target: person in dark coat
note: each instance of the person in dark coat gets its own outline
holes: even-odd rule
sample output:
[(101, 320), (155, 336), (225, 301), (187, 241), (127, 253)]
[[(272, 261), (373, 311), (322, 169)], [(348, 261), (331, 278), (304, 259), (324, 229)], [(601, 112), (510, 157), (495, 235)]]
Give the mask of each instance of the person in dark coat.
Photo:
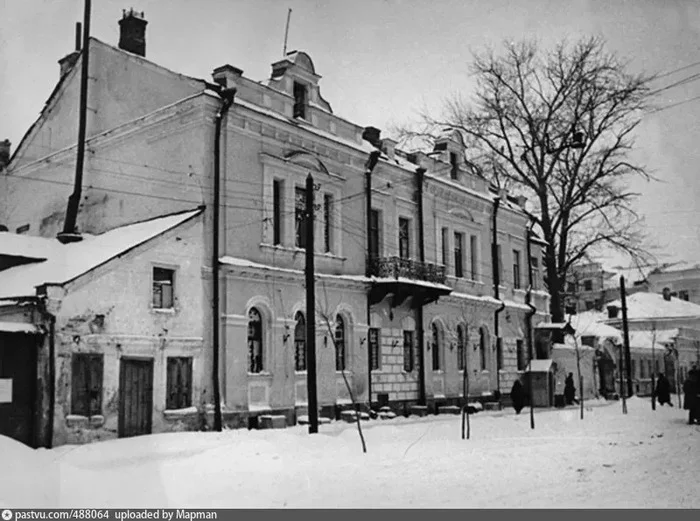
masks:
[(683, 385), (684, 399), (684, 409), (689, 411), (688, 424), (700, 423), (700, 407), (698, 395), (698, 371), (695, 365), (688, 373), (688, 375)]
[(658, 403), (661, 405), (667, 404), (672, 407), (673, 405), (670, 396), (671, 392), (670, 383), (666, 377), (660, 372), (658, 374), (655, 391)]
[(519, 380), (515, 380), (511, 390), (510, 394), (512, 405), (516, 412), (516, 414), (520, 414), (521, 410), (524, 408), (525, 402), (525, 394), (523, 386)]
[(570, 405), (578, 402), (575, 397), (576, 395), (576, 389), (574, 383), (573, 377), (573, 373), (569, 373), (565, 381), (565, 386), (564, 391), (565, 401), (567, 405)]

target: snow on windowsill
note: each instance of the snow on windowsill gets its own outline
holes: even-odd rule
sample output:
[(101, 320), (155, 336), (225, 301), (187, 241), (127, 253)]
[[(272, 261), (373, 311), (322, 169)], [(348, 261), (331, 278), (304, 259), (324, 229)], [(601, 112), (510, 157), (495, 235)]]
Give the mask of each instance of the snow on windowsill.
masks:
[(272, 374), (268, 371), (261, 371), (263, 372), (256, 373), (248, 372), (248, 377), (264, 379), (267, 379), (272, 378)]
[(151, 313), (175, 315), (178, 311), (176, 308), (157, 308), (151, 307)]
[(81, 428), (94, 427), (100, 427), (104, 425), (105, 419), (103, 415), (98, 415), (86, 416), (80, 415), (70, 414), (65, 417), (67, 426), (70, 428), (83, 427)]
[(198, 409), (194, 406), (178, 409), (167, 409), (163, 411), (163, 413), (166, 419), (175, 419), (179, 418), (194, 415), (199, 413)]

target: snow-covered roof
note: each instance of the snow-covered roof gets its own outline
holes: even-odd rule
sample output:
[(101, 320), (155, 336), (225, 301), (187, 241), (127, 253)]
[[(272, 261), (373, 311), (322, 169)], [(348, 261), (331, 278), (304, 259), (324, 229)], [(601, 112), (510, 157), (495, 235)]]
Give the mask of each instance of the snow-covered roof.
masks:
[(0, 331), (4, 332), (17, 333), (27, 333), (36, 334), (42, 331), (35, 325), (31, 323), (14, 322), (0, 321)]
[[(46, 254), (46, 260), (19, 266), (0, 271), (0, 298), (35, 296), (36, 287), (45, 283), (64, 284), (121, 254), (177, 226), (202, 212), (202, 208), (149, 220), (117, 228), (98, 235), (83, 235), (83, 241), (64, 244), (55, 239), (20, 236), (13, 237), (17, 251), (24, 251), (31, 245)], [(27, 241), (24, 245), (19, 237)], [(40, 241), (44, 241), (44, 245), (40, 248)]]
[(602, 313), (594, 311), (580, 313), (571, 317), (571, 323), (575, 330), (577, 338), (588, 336), (594, 336), (600, 339), (609, 339), (616, 343), (622, 343), (622, 335), (621, 331), (614, 327), (600, 322), (605, 318)]
[(22, 257), (32, 259), (47, 259), (50, 254), (55, 248), (56, 241), (47, 241), (45, 238), (22, 235), (10, 232), (0, 232), (0, 256)]
[[(628, 320), (650, 319), (659, 318), (696, 317), (700, 317), (700, 305), (687, 301), (673, 297), (669, 301), (665, 300), (661, 294), (649, 292), (639, 292), (627, 296), (626, 300)], [(618, 300), (611, 302), (607, 305), (621, 307), (621, 302), (618, 298)]]

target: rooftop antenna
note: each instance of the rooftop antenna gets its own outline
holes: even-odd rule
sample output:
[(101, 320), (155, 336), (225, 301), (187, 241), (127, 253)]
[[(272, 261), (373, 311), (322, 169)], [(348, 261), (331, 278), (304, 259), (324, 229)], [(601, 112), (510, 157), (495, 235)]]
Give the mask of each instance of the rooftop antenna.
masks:
[(288, 14), (286, 24), (284, 41), (283, 52), (283, 56), (284, 58), (287, 54), (287, 46), (289, 27), (292, 10), (290, 7), (288, 10)]

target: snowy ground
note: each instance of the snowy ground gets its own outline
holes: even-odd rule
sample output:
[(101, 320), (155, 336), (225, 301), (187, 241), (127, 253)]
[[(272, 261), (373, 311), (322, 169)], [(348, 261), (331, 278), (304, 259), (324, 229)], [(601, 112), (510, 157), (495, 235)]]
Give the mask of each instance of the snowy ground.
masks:
[(164, 507), (203, 508), (288, 507), (407, 508), (414, 507), (479, 508), (530, 507), (700, 508), (700, 427), (686, 425), (687, 413), (677, 408), (659, 407), (653, 412), (648, 399), (634, 398), (628, 401), (628, 414), (623, 416), (620, 403), (592, 403), (580, 421), (577, 409), (536, 410), (536, 430), (530, 430), (528, 410), (517, 416), (510, 410), (473, 414), (471, 440), (460, 439), (460, 416), (437, 416), (363, 422), (369, 453), (362, 455), (355, 426), (338, 422), (320, 426), (320, 434), (309, 436), (305, 427), (263, 431), (234, 430), (221, 433), (186, 433), (158, 435), (34, 451), (0, 436), (0, 507)]

